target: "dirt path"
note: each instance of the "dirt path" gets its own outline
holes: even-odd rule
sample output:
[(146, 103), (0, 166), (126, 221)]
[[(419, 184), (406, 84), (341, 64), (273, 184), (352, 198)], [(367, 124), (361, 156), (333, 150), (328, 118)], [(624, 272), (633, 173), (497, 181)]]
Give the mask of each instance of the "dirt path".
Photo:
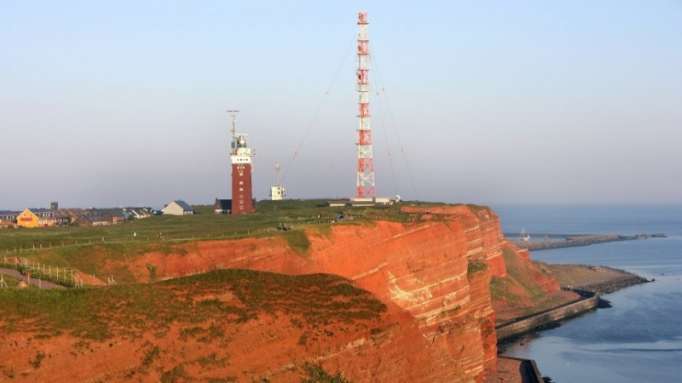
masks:
[(44, 289), (63, 289), (66, 287), (51, 282), (37, 279), (33, 278), (29, 278), (16, 270), (4, 268), (0, 268), (0, 274), (6, 275), (13, 278), (23, 281), (33, 286)]

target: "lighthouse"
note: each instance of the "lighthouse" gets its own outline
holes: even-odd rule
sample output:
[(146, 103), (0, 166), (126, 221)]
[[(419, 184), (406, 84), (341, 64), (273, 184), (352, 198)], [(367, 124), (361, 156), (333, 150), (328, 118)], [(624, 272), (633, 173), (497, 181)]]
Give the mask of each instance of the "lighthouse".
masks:
[(255, 209), (253, 201), (252, 188), (252, 166), (253, 152), (248, 143), (248, 138), (247, 134), (236, 132), (236, 115), (238, 111), (227, 111), (231, 114), (232, 120), (232, 126), (231, 130), (232, 140), (230, 150), (230, 157), (232, 169), (231, 184), (232, 195), (231, 208), (231, 214), (236, 215), (252, 213)]

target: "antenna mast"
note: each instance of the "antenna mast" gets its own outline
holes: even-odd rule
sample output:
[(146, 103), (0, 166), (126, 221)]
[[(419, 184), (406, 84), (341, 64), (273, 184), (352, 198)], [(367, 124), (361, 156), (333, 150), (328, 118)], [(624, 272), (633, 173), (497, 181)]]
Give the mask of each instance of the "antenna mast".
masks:
[(362, 11), (358, 13), (358, 23), (359, 29), (357, 41), (357, 54), (358, 58), (357, 81), (357, 89), (359, 97), (359, 120), (357, 150), (356, 198), (362, 199), (375, 197), (375, 178), (373, 158), (372, 133), (370, 124), (369, 101), (369, 42), (367, 29), (368, 21), (366, 12)]
[(236, 119), (237, 115), (239, 112), (239, 110), (227, 110), (227, 113), (230, 115), (231, 119), (231, 128), (230, 130), (233, 140), (236, 138)]
[(276, 177), (275, 178), (275, 182), (277, 185), (281, 185), (281, 166), (279, 162), (275, 162), (275, 173)]

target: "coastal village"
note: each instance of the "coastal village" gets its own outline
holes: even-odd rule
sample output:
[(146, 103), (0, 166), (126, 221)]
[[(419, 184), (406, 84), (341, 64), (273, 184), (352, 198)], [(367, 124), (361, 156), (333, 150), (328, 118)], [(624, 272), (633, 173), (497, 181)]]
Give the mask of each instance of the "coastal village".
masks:
[[(370, 97), (368, 20), (366, 12), (359, 12), (358, 17), (356, 88), (358, 97), (359, 124), (356, 147), (357, 152), (355, 194), (353, 198), (329, 201), (327, 206), (338, 207), (348, 206), (353, 207), (388, 206), (400, 202), (400, 197), (377, 197), (376, 192), (373, 146), (369, 102)], [(49, 208), (27, 208), (22, 211), (0, 211), (0, 228), (41, 228), (70, 225), (81, 226), (106, 226), (119, 224), (132, 220), (148, 218), (154, 215), (170, 215), (179, 216), (194, 215), (194, 209), (183, 200), (174, 200), (164, 205), (163, 209), (155, 210), (150, 207), (133, 207), (100, 209), (96, 208), (84, 209), (76, 208), (60, 209), (58, 202), (51, 202)], [(248, 142), (248, 134), (237, 131), (236, 119), (238, 110), (227, 110), (231, 117), (231, 144), (228, 151), (231, 164), (231, 178), (230, 183), (231, 199), (216, 198), (213, 207), (214, 213), (236, 215), (249, 214), (255, 211), (256, 201), (253, 195), (253, 182), (252, 177), (254, 152)], [(270, 198), (274, 201), (284, 200), (287, 195), (285, 186), (279, 180), (270, 187)]]
[(269, 186), (269, 200), (254, 199), (253, 172), (254, 151), (246, 133), (237, 130), (237, 110), (231, 110), (228, 198), (220, 196), (201, 206), (178, 199), (158, 203), (164, 207), (65, 208), (55, 201), (44, 207), (0, 212), (0, 291), (13, 291), (0, 297), (0, 355), (0, 381), (114, 381), (173, 382), (196, 381), (223, 382), (416, 382), (541, 383), (543, 378), (534, 360), (499, 355), (502, 342), (603, 306), (600, 294), (650, 281), (618, 269), (577, 265), (553, 265), (532, 261), (530, 251), (635, 239), (649, 239), (649, 235), (568, 237), (536, 244), (525, 233), (517, 241), (503, 234), (498, 214), (484, 205), (403, 201), (399, 195), (388, 197), (377, 195), (370, 112), (368, 15), (358, 12), (356, 52), (357, 127), (352, 195), (341, 199), (293, 200), (280, 180)]

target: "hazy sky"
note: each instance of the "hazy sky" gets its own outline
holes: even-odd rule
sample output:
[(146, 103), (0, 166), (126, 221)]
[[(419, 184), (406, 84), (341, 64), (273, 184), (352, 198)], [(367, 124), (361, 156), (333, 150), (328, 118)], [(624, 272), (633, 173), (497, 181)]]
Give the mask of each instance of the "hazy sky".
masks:
[(192, 203), (211, 203), (216, 196), (228, 197), (228, 108), (240, 108), (239, 129), (247, 132), (256, 151), (254, 182), (258, 199), (265, 197), (274, 178), (273, 162), (282, 161), (291, 198), (350, 196), (354, 189), (356, 98), (354, 87), (356, 10), (369, 10), (374, 90), (372, 101), (378, 192), (383, 195), (401, 194), (404, 198), (489, 203), (682, 203), (682, 1), (385, 1), (5, 1), (0, 2), (0, 209), (44, 206), (53, 199), (65, 206), (159, 205), (180, 197)]

